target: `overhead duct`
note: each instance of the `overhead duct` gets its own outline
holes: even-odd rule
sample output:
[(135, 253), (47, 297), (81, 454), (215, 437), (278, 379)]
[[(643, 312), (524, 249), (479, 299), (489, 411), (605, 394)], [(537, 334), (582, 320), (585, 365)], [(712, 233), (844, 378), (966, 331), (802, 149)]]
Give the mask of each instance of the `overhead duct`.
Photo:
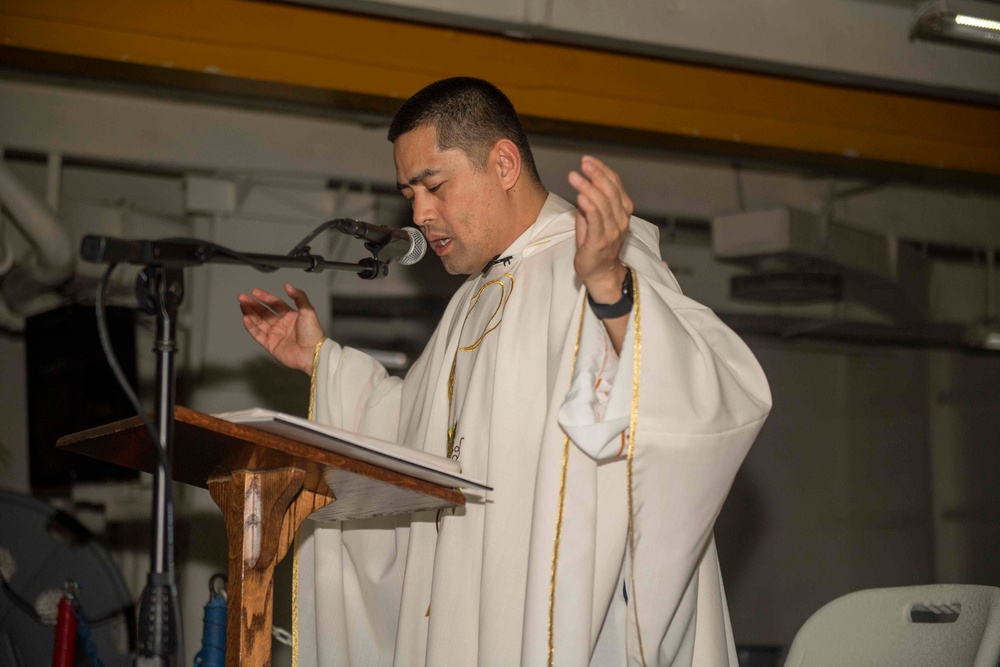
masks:
[(924, 321), (928, 315), (929, 266), (926, 259), (893, 238), (857, 228), (810, 213), (786, 207), (772, 209), (731, 214), (715, 217), (712, 222), (713, 249), (718, 260), (745, 266), (750, 272), (732, 277), (730, 286), (732, 299), (765, 303), (800, 304), (846, 300), (863, 304), (900, 322)]
[(63, 283), (72, 275), (75, 257), (69, 233), (58, 222), (48, 207), (18, 179), (8, 167), (0, 161), (0, 202), (11, 215), (12, 219), (36, 252), (31, 264), (26, 267), (33, 279), (47, 286), (54, 286)]

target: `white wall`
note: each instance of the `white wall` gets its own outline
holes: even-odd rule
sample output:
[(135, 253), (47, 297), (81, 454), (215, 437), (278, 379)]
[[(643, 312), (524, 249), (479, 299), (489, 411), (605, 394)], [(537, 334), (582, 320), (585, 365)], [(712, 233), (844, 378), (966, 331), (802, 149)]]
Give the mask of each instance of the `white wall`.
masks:
[(938, 353), (932, 356), (930, 368), (933, 381), (929, 410), (934, 497), (935, 560), (936, 576), (941, 581), (982, 582), (1000, 586), (1000, 467), (995, 463), (1000, 437), (1000, 363), (995, 356)]
[(749, 341), (771, 381), (775, 407), (736, 480), (716, 528), (716, 532), (737, 643), (787, 646), (809, 615), (831, 599), (858, 589), (928, 583), (935, 581), (931, 496), (927, 353), (923, 351), (811, 343), (785, 344), (753, 338)]

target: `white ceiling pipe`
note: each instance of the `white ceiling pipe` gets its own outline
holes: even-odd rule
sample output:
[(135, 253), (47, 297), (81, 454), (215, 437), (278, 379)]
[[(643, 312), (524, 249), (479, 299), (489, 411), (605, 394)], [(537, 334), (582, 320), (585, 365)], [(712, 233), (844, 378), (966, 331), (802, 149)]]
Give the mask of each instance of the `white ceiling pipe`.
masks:
[(14, 252), (10, 249), (9, 245), (0, 237), (0, 277), (4, 276), (13, 268), (15, 260)]
[(0, 277), (6, 275), (13, 267), (15, 260), (15, 254), (6, 241), (5, 236), (5, 226), (2, 208), (0, 208)]
[(14, 265), (14, 253), (4, 241), (1, 237), (0, 240), (0, 277), (6, 275)]
[[(4, 212), (0, 206), (0, 279), (4, 276), (13, 268), (15, 261), (15, 254), (5, 239)], [(23, 331), (25, 322), (23, 318), (11, 312), (5, 300), (0, 297), (0, 330), (17, 333)]]
[(0, 298), (0, 330), (16, 333), (24, 330), (25, 322), (24, 318), (12, 312), (4, 299)]
[(59, 203), (62, 169), (62, 154), (55, 152), (48, 154), (47, 170), (46, 203), (51, 212), (58, 212), (59, 208)]
[(990, 245), (986, 250), (986, 317), (991, 320), (996, 320), (1000, 319), (1000, 307), (997, 300), (997, 284), (995, 258), (996, 248)]
[(0, 201), (7, 210), (13, 221), (36, 251), (32, 264), (27, 268), (33, 278), (43, 284), (53, 286), (65, 282), (73, 274), (75, 255), (69, 233), (56, 219), (48, 207), (16, 177), (8, 167), (0, 162)]

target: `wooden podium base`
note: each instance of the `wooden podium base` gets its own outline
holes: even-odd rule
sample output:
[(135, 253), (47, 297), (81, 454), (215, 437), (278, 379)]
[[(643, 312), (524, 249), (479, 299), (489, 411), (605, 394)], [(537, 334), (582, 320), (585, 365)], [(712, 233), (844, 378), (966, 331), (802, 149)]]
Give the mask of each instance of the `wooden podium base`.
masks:
[[(287, 552), (302, 521), (310, 516), (325, 521), (381, 516), (465, 505), (465, 497), (457, 491), (246, 426), (231, 423), (178, 406), (175, 410), (175, 436), (172, 467), (172, 479), (207, 489), (223, 513), (228, 541), (227, 667), (270, 665), (273, 606), (273, 570)], [(153, 474), (157, 467), (151, 438), (138, 416), (61, 438), (57, 447)]]
[(257, 471), (238, 470), (228, 476), (208, 480), (208, 486), (212, 497), (223, 513), (228, 539), (228, 588), (226, 642), (226, 665), (230, 667), (246, 664), (270, 665), (273, 609), (273, 574), (275, 566), (283, 559), (301, 522), (315, 510), (328, 504), (335, 499), (303, 489), (304, 471), (292, 468)]

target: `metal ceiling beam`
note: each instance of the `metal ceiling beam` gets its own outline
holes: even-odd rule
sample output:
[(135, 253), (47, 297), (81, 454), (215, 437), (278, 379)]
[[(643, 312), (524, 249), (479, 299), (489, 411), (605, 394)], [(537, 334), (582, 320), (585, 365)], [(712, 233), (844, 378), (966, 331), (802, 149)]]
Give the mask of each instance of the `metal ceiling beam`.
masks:
[(0, 10), (0, 62), (10, 68), (122, 79), (300, 102), (339, 111), (385, 114), (426, 83), (445, 76), (467, 74), (489, 79), (504, 89), (535, 131), (684, 151), (798, 162), (844, 171), (857, 164), (860, 172), (891, 171), (956, 179), (984, 177), (993, 185), (1000, 174), (1000, 108), (836, 86), (629, 55), (348, 14), (300, 6), (243, 0), (91, 0), (5, 0)]

